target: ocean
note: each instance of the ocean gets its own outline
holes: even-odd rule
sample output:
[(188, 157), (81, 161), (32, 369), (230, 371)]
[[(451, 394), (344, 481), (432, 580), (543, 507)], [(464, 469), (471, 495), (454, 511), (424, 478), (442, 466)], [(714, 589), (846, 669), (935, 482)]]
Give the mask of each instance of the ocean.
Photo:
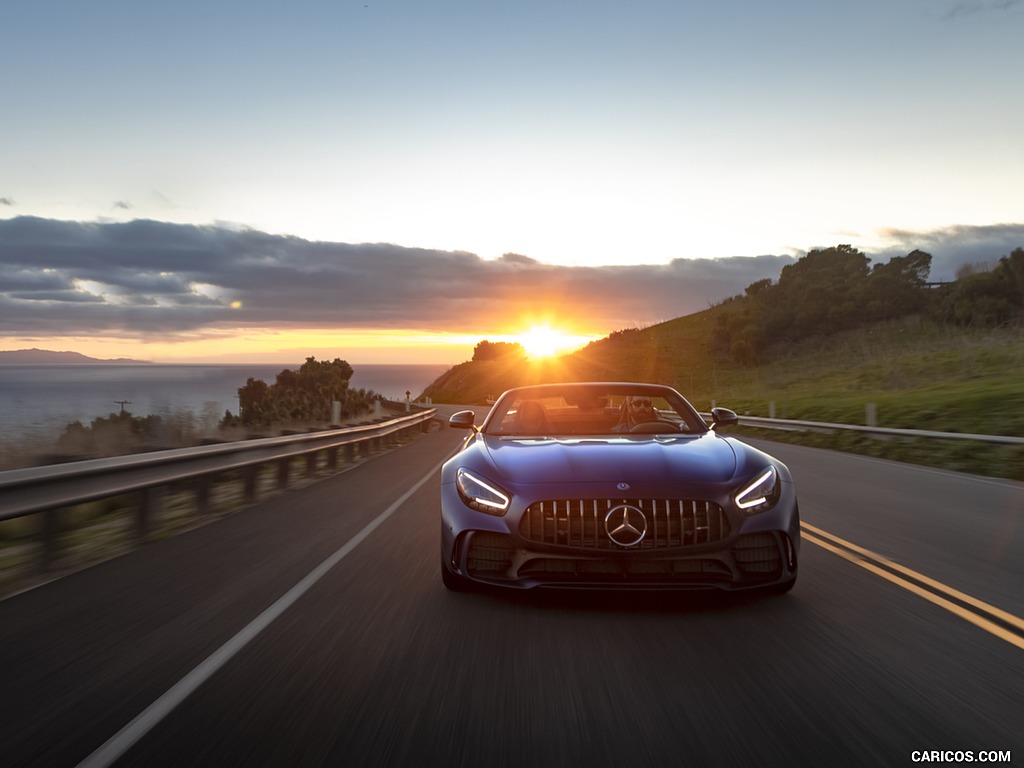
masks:
[[(273, 383), (278, 373), (285, 368), (297, 369), (299, 365), (90, 365), (32, 365), (0, 364), (0, 442), (15, 439), (57, 438), (67, 424), (77, 421), (87, 425), (95, 418), (119, 412), (122, 407), (136, 416), (191, 414), (200, 428), (213, 427), (223, 416), (225, 411), (238, 412), (237, 390), (251, 377)], [(353, 365), (352, 388), (372, 390), (390, 399), (403, 400), (407, 390), (415, 397), (451, 366), (444, 365)]]

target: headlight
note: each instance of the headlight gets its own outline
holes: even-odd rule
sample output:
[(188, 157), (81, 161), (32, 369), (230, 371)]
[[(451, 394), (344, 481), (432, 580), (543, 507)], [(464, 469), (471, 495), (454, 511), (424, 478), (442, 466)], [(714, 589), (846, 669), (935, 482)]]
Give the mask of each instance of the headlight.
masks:
[(493, 484), (486, 482), (465, 469), (459, 469), (457, 473), (456, 484), (463, 501), (471, 508), (492, 515), (504, 515), (510, 504), (510, 496)]
[(781, 489), (778, 473), (773, 466), (769, 466), (746, 485), (735, 495), (735, 501), (740, 510), (747, 515), (754, 514), (771, 508), (778, 500)]

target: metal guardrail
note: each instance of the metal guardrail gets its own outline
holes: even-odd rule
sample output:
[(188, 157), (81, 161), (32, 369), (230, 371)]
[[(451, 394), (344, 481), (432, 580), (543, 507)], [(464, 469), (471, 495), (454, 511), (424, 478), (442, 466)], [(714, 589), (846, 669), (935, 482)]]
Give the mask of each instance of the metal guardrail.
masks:
[[(41, 522), (29, 538), (18, 539), (22, 543), (39, 542), (14, 578), (4, 578), (4, 589), (49, 575), (65, 547), (68, 533), (93, 526), (89, 515), (72, 517), (65, 513), (85, 503), (116, 497), (123, 499), (117, 515), (134, 517), (119, 528), (137, 543), (146, 541), (165, 523), (163, 509), (168, 496), (177, 489), (195, 495), (187, 514), (200, 520), (212, 510), (215, 485), (221, 480), (242, 483), (242, 498), (247, 502), (256, 501), (263, 467), (276, 465), (276, 489), (287, 489), (293, 464), (304, 459), (306, 477), (316, 476), (322, 456), (326, 457), (325, 468), (329, 471), (337, 470), (340, 452), (349, 463), (398, 441), (407, 433), (427, 430), (436, 413), (433, 409), (417, 409), (415, 413), (375, 424), (194, 447), (28, 468), (0, 472), (0, 522), (36, 514)], [(82, 555), (89, 563), (102, 558), (102, 546), (94, 541), (90, 553)]]
[[(326, 451), (328, 465), (336, 465), (338, 451), (345, 447), (351, 460), (360, 446), (368, 444), (375, 449), (381, 441), (392, 439), (409, 430), (424, 429), (436, 412), (431, 409), (372, 425), (139, 454), (12, 470), (0, 472), (0, 521), (12, 518), (139, 491), (142, 510), (160, 501), (148, 491), (184, 481), (208, 479), (230, 471), (241, 469), (247, 497), (255, 494), (255, 471), (245, 472), (276, 461), (278, 465), (278, 486), (287, 486), (291, 459), (307, 456), (307, 473), (315, 471), (318, 456)], [(200, 509), (204, 506), (204, 484), (197, 485)]]
[[(860, 425), (766, 418), (740, 415), (740, 426), (762, 427), (772, 429), (798, 431), (803, 430), (824, 431), (847, 430), (885, 436), (894, 436), (916, 438), (969, 440), (992, 443), (1015, 445), (1024, 445), (1024, 437), (947, 432), (893, 428), (886, 428)], [(707, 419), (711, 418), (709, 414), (702, 414)]]
[[(434, 418), (435, 411), (430, 409), (377, 424), (296, 435), (259, 439), (5, 471), (0, 473), (0, 520), (136, 492), (142, 493), (142, 507), (157, 501), (144, 498), (147, 491), (188, 480), (207, 479), (230, 471), (241, 470), (247, 497), (255, 494), (253, 472), (246, 472), (275, 461), (278, 465), (278, 486), (287, 486), (291, 459), (307, 456), (307, 473), (315, 472), (317, 457), (326, 452), (328, 466), (336, 465), (338, 451), (345, 447), (350, 461), (360, 445), (377, 443), (411, 429), (420, 428)], [(740, 416), (740, 425), (788, 430), (857, 431), (877, 435), (937, 439), (957, 439), (1024, 446), (1024, 437), (942, 432), (745, 416)], [(203, 486), (200, 482), (197, 492), (200, 509), (203, 505)]]

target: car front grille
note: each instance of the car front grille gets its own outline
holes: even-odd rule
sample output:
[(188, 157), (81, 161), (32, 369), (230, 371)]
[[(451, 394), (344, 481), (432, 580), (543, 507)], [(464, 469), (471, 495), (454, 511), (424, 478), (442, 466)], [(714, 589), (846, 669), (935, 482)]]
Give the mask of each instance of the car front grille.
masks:
[(670, 549), (717, 542), (728, 537), (730, 529), (727, 517), (721, 507), (709, 501), (669, 499), (573, 499), (536, 502), (528, 507), (520, 520), (519, 533), (526, 540), (540, 544), (562, 546), (591, 550), (622, 550), (608, 537), (604, 521), (611, 510), (621, 505), (628, 505), (641, 511), (646, 521), (647, 530), (642, 540), (630, 548), (631, 552)]

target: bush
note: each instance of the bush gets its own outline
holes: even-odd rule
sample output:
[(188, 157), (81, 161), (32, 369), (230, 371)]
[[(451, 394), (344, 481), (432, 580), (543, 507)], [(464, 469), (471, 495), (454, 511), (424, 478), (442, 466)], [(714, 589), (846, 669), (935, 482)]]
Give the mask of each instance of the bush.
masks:
[(267, 428), (275, 425), (298, 424), (306, 425), (327, 423), (331, 420), (334, 401), (341, 403), (341, 418), (348, 419), (367, 411), (379, 396), (372, 391), (363, 389), (355, 390), (349, 388), (349, 381), (353, 373), (352, 367), (345, 360), (319, 361), (310, 356), (297, 371), (285, 369), (278, 374), (273, 385), (250, 377), (238, 391), (241, 415), (237, 418), (227, 413), (221, 423), (224, 428), (241, 425), (248, 428)]

